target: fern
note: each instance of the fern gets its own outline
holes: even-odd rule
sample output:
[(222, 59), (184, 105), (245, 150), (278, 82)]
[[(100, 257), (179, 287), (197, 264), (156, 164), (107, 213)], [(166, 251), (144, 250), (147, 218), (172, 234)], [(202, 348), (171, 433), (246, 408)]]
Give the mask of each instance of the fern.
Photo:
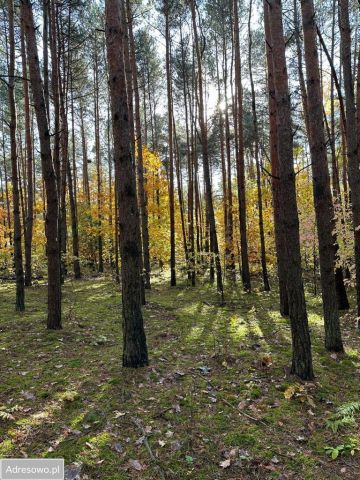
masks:
[(15, 405), (11, 407), (0, 406), (0, 420), (5, 421), (13, 420), (15, 419), (12, 413), (22, 411), (23, 409), (22, 407), (18, 405)]
[(344, 418), (336, 419), (328, 419), (326, 422), (327, 427), (329, 428), (335, 433), (341, 428), (353, 426), (356, 424), (355, 418), (353, 417), (342, 417)]
[(12, 414), (6, 411), (0, 411), (0, 419), (5, 421), (12, 420), (14, 419), (13, 415), (10, 415)]
[(355, 402), (350, 402), (340, 406), (337, 410), (335, 415), (338, 417), (343, 417), (354, 416), (355, 414), (356, 413), (360, 411), (360, 401), (353, 401)]
[(360, 401), (356, 401), (354, 402), (350, 402), (342, 405), (338, 407), (336, 411), (331, 418), (329, 418), (326, 422), (327, 427), (331, 429), (335, 433), (341, 428), (354, 426), (357, 423), (355, 418), (355, 414), (360, 411)]

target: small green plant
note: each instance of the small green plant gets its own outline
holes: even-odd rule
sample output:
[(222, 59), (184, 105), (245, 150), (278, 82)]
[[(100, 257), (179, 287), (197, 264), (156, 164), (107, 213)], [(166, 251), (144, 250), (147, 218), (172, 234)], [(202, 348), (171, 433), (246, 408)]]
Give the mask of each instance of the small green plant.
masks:
[(326, 422), (327, 427), (331, 429), (335, 433), (341, 428), (353, 426), (357, 424), (355, 417), (355, 413), (360, 412), (360, 401), (354, 401), (356, 402), (351, 402), (344, 404), (337, 408), (336, 412), (329, 418)]
[(352, 442), (345, 444), (341, 444), (335, 447), (327, 446), (324, 449), (326, 453), (330, 456), (332, 460), (335, 460), (340, 455), (349, 453), (353, 456), (357, 450), (356, 445)]
[(0, 406), (0, 420), (6, 421), (13, 420), (14, 420), (14, 416), (12, 415), (14, 412), (21, 411), (22, 409), (20, 406), (16, 405), (14, 407), (8, 408), (4, 406)]
[(80, 398), (80, 396), (78, 392), (69, 390), (61, 393), (58, 396), (59, 400), (66, 402), (73, 402), (78, 399)]

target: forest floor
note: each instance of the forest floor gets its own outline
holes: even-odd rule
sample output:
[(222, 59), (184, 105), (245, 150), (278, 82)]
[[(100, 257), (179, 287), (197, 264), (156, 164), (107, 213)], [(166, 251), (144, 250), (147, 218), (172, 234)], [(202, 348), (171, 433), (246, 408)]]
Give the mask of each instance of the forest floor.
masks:
[(0, 457), (63, 457), (68, 468), (67, 478), (72, 479), (81, 469), (81, 478), (93, 480), (158, 479), (297, 479), (360, 479), (360, 415), (345, 409), (338, 423), (331, 422), (339, 406), (359, 400), (360, 338), (350, 314), (344, 315), (342, 323), (346, 351), (344, 355), (328, 354), (323, 347), (323, 331), (320, 299), (309, 294), (307, 298), (314, 354), (315, 381), (303, 384), (289, 374), (290, 352), (290, 332), (288, 322), (277, 314), (277, 294), (257, 291), (247, 295), (238, 288), (227, 293), (226, 305), (220, 308), (214, 287), (205, 285), (189, 288), (185, 283), (173, 288), (159, 275), (150, 293), (144, 312), (151, 366), (143, 369), (129, 370), (121, 368), (121, 343), (120, 296), (110, 278), (102, 277), (65, 283), (63, 301), (63, 331), (47, 331), (45, 327), (46, 287), (40, 284), (27, 289), (27, 310), (23, 316), (13, 312), (14, 286), (9, 283), (0, 283)]

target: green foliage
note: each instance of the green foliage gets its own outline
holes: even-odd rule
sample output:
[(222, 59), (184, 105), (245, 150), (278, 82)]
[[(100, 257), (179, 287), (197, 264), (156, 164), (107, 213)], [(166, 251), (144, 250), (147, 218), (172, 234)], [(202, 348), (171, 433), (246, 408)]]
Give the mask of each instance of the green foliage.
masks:
[(351, 402), (344, 404), (337, 408), (335, 414), (330, 417), (326, 422), (327, 427), (331, 429), (335, 433), (341, 428), (349, 427), (351, 426), (355, 426), (357, 423), (355, 418), (355, 414), (360, 411), (360, 401), (354, 401), (356, 402)]
[(236, 433), (231, 433), (226, 436), (225, 441), (226, 445), (230, 446), (247, 447), (253, 447), (256, 443), (256, 439), (252, 434), (246, 433), (242, 433), (234, 432)]
[(1, 420), (5, 421), (14, 420), (13, 412), (14, 413), (22, 410), (22, 408), (18, 405), (16, 405), (12, 407), (8, 407), (2, 406), (0, 408), (0, 420)]
[(332, 460), (336, 460), (337, 459), (339, 455), (341, 455), (349, 453), (353, 456), (358, 449), (356, 448), (356, 444), (352, 442), (349, 443), (343, 444), (342, 444), (335, 446), (337, 447), (326, 446), (324, 449), (326, 453), (330, 456)]

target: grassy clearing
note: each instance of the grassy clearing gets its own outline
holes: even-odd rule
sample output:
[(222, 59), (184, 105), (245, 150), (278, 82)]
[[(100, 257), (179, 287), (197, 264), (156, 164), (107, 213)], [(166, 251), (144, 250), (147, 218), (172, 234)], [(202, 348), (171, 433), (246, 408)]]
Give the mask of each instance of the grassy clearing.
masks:
[[(66, 283), (64, 289), (64, 330), (50, 333), (45, 329), (46, 289), (41, 285), (27, 289), (27, 312), (22, 316), (13, 312), (14, 286), (7, 283), (0, 284), (0, 364), (1, 374), (0, 397), (0, 456), (64, 457), (67, 464), (82, 463), (82, 478), (91, 480), (166, 479), (317, 479), (359, 478), (360, 438), (356, 415), (354, 424), (342, 426), (335, 434), (325, 423), (339, 405), (359, 399), (360, 341), (350, 314), (342, 319), (347, 354), (330, 356), (324, 349), (320, 300), (309, 296), (308, 303), (314, 353), (315, 382), (303, 386), (289, 375), (290, 333), (288, 323), (278, 315), (276, 295), (255, 291), (248, 295), (238, 289), (228, 293), (226, 307), (220, 307), (212, 286), (189, 287), (184, 284), (171, 289), (160, 276), (148, 296), (148, 303), (144, 310), (151, 363), (150, 368), (134, 371), (121, 369), (121, 346), (120, 298), (115, 285), (107, 277)], [(334, 461), (323, 451), (326, 446), (336, 447), (341, 444), (353, 446), (354, 456), (347, 447)]]

